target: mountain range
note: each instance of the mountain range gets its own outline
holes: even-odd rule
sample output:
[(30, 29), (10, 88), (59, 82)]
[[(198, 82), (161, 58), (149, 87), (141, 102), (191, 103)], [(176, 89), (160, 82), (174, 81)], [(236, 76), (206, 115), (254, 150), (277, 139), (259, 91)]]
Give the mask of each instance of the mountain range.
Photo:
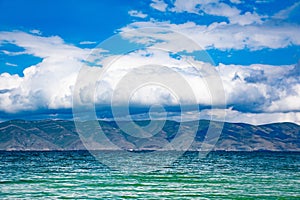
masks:
[[(242, 123), (230, 123), (212, 122), (205, 120), (200, 120), (196, 123), (198, 126), (198, 130), (194, 136), (193, 141), (188, 150), (199, 150), (205, 138), (209, 126), (223, 126), (222, 132), (213, 150), (236, 151), (300, 151), (300, 126), (292, 123), (276, 123), (256, 126)], [(0, 122), (0, 150), (5, 151), (34, 151), (75, 150), (86, 150), (77, 132), (74, 122), (65, 120), (41, 120), (37, 121), (15, 120)], [(122, 131), (114, 121), (98, 121), (107, 137), (117, 146), (129, 150), (158, 150), (164, 145), (161, 141), (171, 141), (175, 138), (181, 122), (171, 121), (166, 121), (162, 129), (150, 139), (140, 138), (128, 134)], [(189, 132), (189, 126), (182, 126), (181, 132)], [(142, 125), (147, 125), (150, 121), (138, 121), (137, 124)], [(94, 150), (107, 150), (102, 147)]]

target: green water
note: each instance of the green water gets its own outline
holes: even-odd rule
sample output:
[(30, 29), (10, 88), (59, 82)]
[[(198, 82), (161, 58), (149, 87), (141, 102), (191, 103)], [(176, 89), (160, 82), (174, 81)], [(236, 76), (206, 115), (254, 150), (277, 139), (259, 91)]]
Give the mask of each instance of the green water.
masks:
[[(300, 153), (247, 152), (213, 152), (204, 158), (199, 158), (196, 152), (188, 152), (171, 166), (166, 167), (162, 170), (146, 172), (133, 172), (139, 167), (133, 163), (128, 173), (110, 169), (99, 162), (87, 152), (0, 152), (0, 199), (111, 199), (206, 199), (300, 199)], [(106, 152), (109, 157), (116, 157), (117, 152)], [(162, 153), (160, 159), (165, 159), (166, 155)], [(127, 158), (124, 162), (131, 162)], [(138, 155), (143, 157), (143, 152)]]

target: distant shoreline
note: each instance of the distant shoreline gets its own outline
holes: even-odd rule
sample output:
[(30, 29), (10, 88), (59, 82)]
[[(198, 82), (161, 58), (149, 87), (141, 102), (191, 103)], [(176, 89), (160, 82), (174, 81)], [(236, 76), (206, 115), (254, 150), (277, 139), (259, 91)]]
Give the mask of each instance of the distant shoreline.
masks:
[[(0, 150), (0, 153), (11, 152), (21, 152), (19, 153), (32, 152), (43, 153), (43, 152), (47, 153), (56, 152), (85, 152), (83, 153), (92, 152), (123, 152), (126, 150), (91, 150), (93, 151), (85, 150)], [(207, 153), (209, 153), (252, 153), (265, 153), (263, 152), (270, 153), (300, 153), (300, 151), (280, 151), (264, 150), (246, 151), (234, 151), (218, 150), (214, 150)], [(144, 153), (156, 151), (161, 152), (175, 152), (194, 153), (198, 153), (203, 151), (183, 151), (167, 150), (169, 151), (163, 150), (164, 151), (158, 150), (151, 150), (153, 151), (145, 150), (137, 150), (135, 151), (128, 151), (126, 152), (140, 153)]]

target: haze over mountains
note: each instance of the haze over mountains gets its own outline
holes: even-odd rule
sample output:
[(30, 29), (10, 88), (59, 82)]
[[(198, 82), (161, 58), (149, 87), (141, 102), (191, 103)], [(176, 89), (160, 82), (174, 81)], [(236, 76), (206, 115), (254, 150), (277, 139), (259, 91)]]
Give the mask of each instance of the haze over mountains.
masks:
[[(0, 123), (0, 150), (13, 151), (40, 151), (63, 150), (84, 150), (86, 149), (81, 141), (77, 132), (73, 121), (57, 120), (26, 121), (22, 120), (12, 120)], [(276, 151), (300, 151), (300, 126), (292, 123), (278, 123), (256, 126), (248, 124), (238, 123), (224, 123), (223, 131), (216, 145), (213, 150), (240, 151), (259, 151), (263, 150)], [(115, 122), (99, 121), (103, 130), (109, 139), (119, 147), (130, 150), (158, 150), (163, 145), (160, 141), (172, 141), (176, 134), (180, 123), (173, 121), (166, 121), (164, 128), (152, 137), (150, 145), (148, 139), (134, 137), (125, 133), (119, 129)], [(189, 150), (199, 150), (205, 137), (210, 122), (205, 120), (199, 120), (199, 129)], [(212, 126), (220, 126), (221, 122), (213, 122)], [(138, 124), (147, 124), (149, 121), (139, 121)], [(185, 126), (183, 131), (188, 131), (189, 127)]]

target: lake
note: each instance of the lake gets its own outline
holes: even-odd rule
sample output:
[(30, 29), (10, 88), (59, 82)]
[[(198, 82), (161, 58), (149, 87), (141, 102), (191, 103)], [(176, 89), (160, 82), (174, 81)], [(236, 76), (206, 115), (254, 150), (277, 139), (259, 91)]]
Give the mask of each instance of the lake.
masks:
[[(138, 164), (132, 163), (128, 157), (122, 159), (119, 152), (109, 151), (105, 152), (106, 158), (116, 158), (122, 162), (127, 163), (122, 170), (112, 169), (101, 163), (87, 151), (67, 151), (63, 152), (0, 152), (0, 199), (85, 199), (90, 198), (95, 199), (99, 198), (128, 199), (234, 199), (300, 199), (300, 152), (211, 152), (204, 158), (199, 157), (197, 152), (187, 152), (170, 165), (157, 169), (149, 166), (152, 170), (141, 171)], [(168, 159), (172, 152), (156, 154), (155, 161)], [(147, 152), (136, 153), (140, 159), (147, 158)]]

